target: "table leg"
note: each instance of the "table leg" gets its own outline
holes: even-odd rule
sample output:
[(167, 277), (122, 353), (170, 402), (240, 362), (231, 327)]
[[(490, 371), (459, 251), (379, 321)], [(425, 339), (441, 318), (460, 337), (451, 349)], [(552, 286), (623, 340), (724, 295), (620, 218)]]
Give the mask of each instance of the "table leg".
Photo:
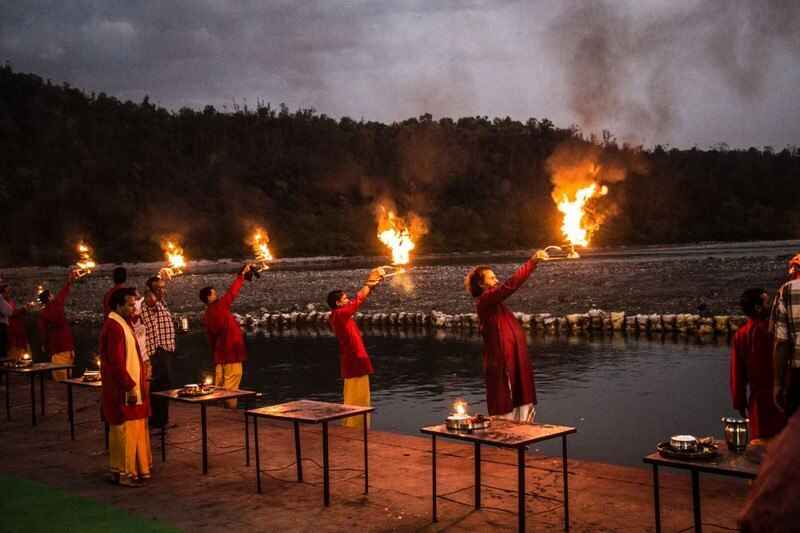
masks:
[(525, 461), (526, 447), (519, 447), (518, 450), (518, 531), (525, 532), (526, 513), (525, 496), (526, 496), (525, 481)]
[(10, 390), (9, 373), (5, 371), (4, 375), (5, 379), (5, 396), (6, 402), (7, 420), (9, 421), (11, 420), (10, 399)]
[(30, 393), (31, 397), (32, 419), (32, 425), (36, 426), (37, 423), (36, 418), (36, 406), (35, 383), (35, 374), (31, 373), (30, 376)]
[(259, 443), (258, 422), (258, 417), (254, 416), (253, 419), (254, 441), (256, 468), (257, 491), (259, 494), (262, 492), (261, 487), (261, 479), (260, 448)]
[(693, 508), (695, 531), (697, 533), (701, 533), (702, 531), (701, 511), (700, 500), (699, 472), (695, 470), (692, 470), (692, 486)]
[(569, 531), (569, 505), (568, 486), (568, 482), (567, 435), (562, 435), (562, 455), (563, 477), (563, 486), (564, 508), (564, 530)]
[(250, 464), (249, 431), (249, 424), (247, 412), (247, 408), (246, 407), (244, 412), (245, 432), (245, 440), (246, 462), (246, 466), (249, 466)]
[(69, 425), (70, 429), (70, 434), (71, 440), (75, 441), (74, 424), (74, 414), (73, 393), (71, 384), (67, 383), (66, 387), (67, 389), (68, 416)]
[(474, 445), (474, 503), (475, 509), (481, 509), (481, 450), (479, 442), (475, 442)]
[(44, 416), (45, 414), (45, 385), (46, 381), (44, 372), (39, 372), (40, 382), (40, 388), (41, 410), (41, 415)]
[(323, 430), (323, 474), (324, 496), (324, 506), (330, 506), (330, 490), (329, 467), (329, 457), (328, 434), (328, 422), (322, 422)]
[(295, 420), (293, 421), (294, 431), (294, 435), (296, 456), (297, 478), (298, 483), (303, 481), (302, 458), (299, 422)]
[(653, 476), (654, 498), (655, 527), (655, 532), (660, 533), (661, 531), (660, 495), (659, 480), (658, 465), (653, 463)]
[(105, 449), (108, 450), (109, 448), (109, 432), (110, 430), (109, 425), (107, 421), (104, 421), (104, 429)]
[(207, 474), (208, 470), (207, 442), (207, 408), (205, 403), (201, 403), (201, 422), (202, 444), (202, 470), (203, 474)]
[(161, 451), (162, 463), (166, 461), (166, 424), (163, 424), (160, 429)]
[(368, 417), (367, 413), (364, 413), (363, 418), (364, 449), (364, 474), (365, 478), (364, 489), (364, 494), (368, 494), (368, 428)]
[(437, 474), (436, 451), (436, 436), (431, 434), (432, 440), (432, 510), (433, 522), (438, 522), (437, 511)]

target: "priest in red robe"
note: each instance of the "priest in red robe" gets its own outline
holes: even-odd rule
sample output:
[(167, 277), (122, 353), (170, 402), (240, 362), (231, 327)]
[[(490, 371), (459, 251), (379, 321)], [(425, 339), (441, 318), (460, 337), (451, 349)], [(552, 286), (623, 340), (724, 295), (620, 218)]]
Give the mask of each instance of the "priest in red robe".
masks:
[[(49, 355), (52, 363), (61, 364), (73, 364), (75, 356), (75, 346), (71, 329), (65, 315), (65, 304), (76, 276), (75, 271), (70, 271), (69, 278), (61, 290), (53, 297), (49, 290), (42, 291), (38, 297), (42, 306), (37, 322), (42, 350)], [(54, 380), (59, 381), (67, 378), (67, 370), (56, 370), (51, 373)]]
[(147, 419), (149, 415), (149, 400), (146, 390), (145, 366), (130, 321), (135, 305), (135, 290), (122, 288), (112, 293), (109, 302), (111, 310), (104, 321), (100, 336), (100, 347), (103, 415), (109, 426), (109, 453), (112, 482), (127, 486), (139, 486), (150, 477), (152, 460)]
[(535, 415), (536, 396), (533, 367), (528, 353), (525, 333), (511, 311), (505, 306), (504, 301), (521, 287), (536, 267), (539, 261), (547, 258), (547, 254), (540, 249), (520, 267), (507, 281), (500, 283), (491, 268), (487, 266), (476, 266), (465, 278), (466, 289), (474, 297), (480, 324), (480, 330), (484, 340), (483, 361), (485, 376), (488, 411), (490, 415), (499, 416), (515, 421), (532, 423)]
[[(215, 289), (209, 286), (200, 290), (199, 298), (206, 305), (206, 309), (203, 320), (210, 346), (212, 350), (215, 369), (215, 385), (228, 390), (235, 390), (239, 388), (243, 374), (243, 363), (247, 358), (247, 353), (241, 328), (230, 310), (233, 303), (240, 291), (246, 276), (251, 270), (251, 265), (247, 264), (240, 271), (229, 289), (223, 296), (219, 297)], [(237, 405), (237, 399), (226, 400), (227, 407), (234, 409)]]
[(749, 318), (746, 324), (737, 331), (732, 341), (730, 359), (730, 388), (734, 410), (738, 410), (742, 416), (748, 418), (751, 439), (768, 439), (778, 434), (786, 424), (785, 415), (778, 409), (773, 400), (773, 375), (772, 356), (774, 340), (769, 327), (769, 297), (764, 289), (747, 289), (742, 295), (740, 302), (743, 311)]

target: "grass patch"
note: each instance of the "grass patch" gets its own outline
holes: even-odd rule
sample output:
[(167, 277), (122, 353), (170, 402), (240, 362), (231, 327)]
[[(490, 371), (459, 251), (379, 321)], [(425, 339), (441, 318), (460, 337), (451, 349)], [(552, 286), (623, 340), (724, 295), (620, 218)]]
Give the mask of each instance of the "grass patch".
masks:
[[(52, 488), (40, 483), (0, 475), (0, 531), (12, 533), (49, 533), (55, 531), (89, 533), (125, 532), (148, 533), (176, 533), (180, 530), (155, 521), (136, 517), (123, 510), (81, 497), (68, 494), (61, 490)], [(137, 493), (136, 489), (119, 489), (129, 491), (131, 497), (136, 497)]]

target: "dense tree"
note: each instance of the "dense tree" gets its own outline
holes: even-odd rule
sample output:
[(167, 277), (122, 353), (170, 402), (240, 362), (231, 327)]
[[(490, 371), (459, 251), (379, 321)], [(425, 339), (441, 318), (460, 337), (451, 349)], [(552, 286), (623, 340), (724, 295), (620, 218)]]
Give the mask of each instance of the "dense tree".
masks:
[(259, 102), (254, 110), (238, 103), (230, 113), (207, 106), (200, 112), (185, 107), (173, 113), (152, 104), (147, 97), (139, 104), (101, 94), (91, 94), (29, 74), (16, 73), (7, 65), (0, 69), (0, 219), (4, 232), (0, 247), (0, 264), (66, 263), (74, 259), (72, 247), (79, 236), (91, 240), (101, 261), (158, 259), (161, 255), (158, 243), (161, 236), (178, 232), (192, 257), (212, 258), (246, 256), (245, 228), (256, 221), (266, 225), (279, 256), (376, 254), (382, 252), (375, 235), (374, 203), (390, 197), (402, 212), (412, 209), (428, 219), (431, 231), (419, 245), (422, 252), (519, 248), (559, 241), (559, 215), (552, 200), (546, 160), (564, 142), (595, 144), (605, 157), (629, 162), (627, 180), (613, 185), (606, 201), (617, 209), (595, 236), (597, 244), (639, 244), (799, 237), (796, 202), (800, 172), (800, 151), (795, 147), (733, 150), (722, 143), (706, 151), (620, 146), (610, 132), (586, 139), (576, 127), (561, 129), (545, 118), (520, 122), (507, 118), (469, 117), (434, 120), (430, 114), (392, 124), (332, 118), (308, 109), (293, 111)]

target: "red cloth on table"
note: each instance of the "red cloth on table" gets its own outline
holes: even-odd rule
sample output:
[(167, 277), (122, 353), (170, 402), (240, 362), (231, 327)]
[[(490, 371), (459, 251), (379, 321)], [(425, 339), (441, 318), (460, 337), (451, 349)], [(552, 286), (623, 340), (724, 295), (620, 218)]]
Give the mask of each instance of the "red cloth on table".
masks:
[(524, 331), (511, 311), (502, 302), (515, 292), (527, 279), (536, 267), (536, 261), (528, 260), (505, 282), (483, 292), (476, 300), (476, 304), (484, 345), (483, 360), (485, 376), (488, 411), (490, 415), (498, 415), (510, 412), (516, 407), (537, 402), (534, 381), (533, 367), (527, 351), (526, 337)]
[(25, 307), (19, 307), (13, 299), (8, 299), (7, 301), (13, 311), (9, 318), (8, 333), (8, 345), (9, 349), (28, 349), (29, 344), (25, 324), (26, 311)]
[(746, 533), (767, 533), (796, 532), (800, 523), (800, 411), (790, 418), (786, 427), (769, 445), (758, 475), (751, 488), (739, 519), (741, 530)]
[(239, 325), (230, 310), (231, 305), (242, 287), (244, 280), (243, 275), (238, 275), (229, 289), (224, 295), (208, 305), (204, 315), (204, 323), (207, 335), (213, 354), (213, 364), (227, 364), (245, 361), (247, 357), (243, 334)]
[(338, 341), (340, 350), (340, 367), (341, 377), (346, 379), (364, 376), (373, 373), (373, 367), (364, 345), (360, 331), (352, 317), (367, 298), (359, 294), (351, 302), (332, 311), (328, 322)]
[(111, 312), (110, 303), (111, 298), (114, 292), (119, 289), (125, 287), (125, 283), (119, 283), (121, 284), (116, 284), (105, 293), (103, 297), (102, 304), (103, 316), (104, 318)]
[(128, 420), (134, 420), (147, 417), (149, 413), (149, 396), (146, 392), (145, 367), (137, 344), (136, 348), (139, 359), (140, 374), (139, 381), (142, 393), (142, 405), (130, 405), (126, 403), (125, 393), (134, 389), (136, 383), (127, 372), (126, 365), (126, 347), (124, 330), (118, 323), (107, 317), (104, 322), (101, 330), (99, 348), (101, 363), (102, 395), (102, 410), (105, 420), (110, 425), (119, 425)]
[(50, 355), (62, 352), (70, 351), (74, 351), (74, 341), (69, 324), (65, 316), (65, 301), (69, 294), (71, 287), (71, 283), (67, 282), (63, 288), (43, 308), (40, 312), (38, 320), (38, 327), (41, 341)]
[(773, 368), (772, 363), (773, 337), (769, 330), (768, 320), (751, 319), (736, 332), (732, 342), (730, 358), (730, 389), (734, 409), (741, 410), (746, 408), (749, 421), (751, 438), (769, 438), (780, 432), (786, 424), (785, 415), (775, 407), (773, 399)]

